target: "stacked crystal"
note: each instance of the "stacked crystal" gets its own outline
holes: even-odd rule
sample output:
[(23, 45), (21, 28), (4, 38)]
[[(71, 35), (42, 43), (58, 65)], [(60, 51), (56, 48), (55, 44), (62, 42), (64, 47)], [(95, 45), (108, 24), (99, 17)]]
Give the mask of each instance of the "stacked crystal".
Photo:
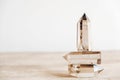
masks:
[(99, 51), (90, 51), (89, 43), (88, 38), (89, 36), (88, 31), (89, 29), (87, 24), (88, 20), (88, 18), (87, 18), (85, 13), (79, 21), (78, 20), (77, 27), (77, 51), (75, 52), (71, 52), (64, 56), (64, 57), (68, 62), (68, 69), (69, 73), (73, 76), (80, 77), (94, 77), (96, 72), (98, 73), (102, 71), (104, 69), (96, 65), (101, 64), (101, 52)]
[(97, 51), (84, 51), (82, 52), (72, 52), (64, 56), (64, 57), (68, 62), (68, 69), (69, 73), (73, 76), (80, 77), (94, 77), (96, 72), (98, 73), (102, 71), (104, 69), (98, 66), (97, 65), (97, 64), (101, 64), (101, 52)]

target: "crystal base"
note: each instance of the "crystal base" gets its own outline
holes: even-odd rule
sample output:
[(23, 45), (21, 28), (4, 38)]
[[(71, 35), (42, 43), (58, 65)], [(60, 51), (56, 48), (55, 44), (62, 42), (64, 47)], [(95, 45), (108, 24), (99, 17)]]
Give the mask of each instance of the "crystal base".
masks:
[(95, 77), (97, 72), (97, 75), (99, 73), (104, 70), (103, 69), (103, 68), (99, 66), (95, 65), (79, 65), (73, 64), (69, 64), (68, 67), (69, 74), (76, 77)]
[(101, 53), (98, 51), (83, 51), (85, 52), (81, 51), (83, 52), (72, 52), (64, 56), (64, 57), (68, 62), (68, 71), (70, 75), (77, 77), (94, 77), (96, 73), (99, 73), (104, 69), (96, 64), (101, 64)]

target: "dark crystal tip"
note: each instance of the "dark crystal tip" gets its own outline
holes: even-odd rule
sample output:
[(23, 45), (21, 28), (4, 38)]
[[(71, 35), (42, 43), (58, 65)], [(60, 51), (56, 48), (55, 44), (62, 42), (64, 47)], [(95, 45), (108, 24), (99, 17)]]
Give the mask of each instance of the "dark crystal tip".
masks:
[(82, 17), (82, 20), (87, 20), (86, 14), (84, 13)]

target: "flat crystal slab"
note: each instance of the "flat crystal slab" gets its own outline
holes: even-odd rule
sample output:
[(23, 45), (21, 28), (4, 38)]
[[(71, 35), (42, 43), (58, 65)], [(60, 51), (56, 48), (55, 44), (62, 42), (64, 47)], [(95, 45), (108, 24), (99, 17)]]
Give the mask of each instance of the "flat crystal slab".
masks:
[(99, 73), (104, 70), (103, 69), (103, 68), (99, 66), (95, 65), (78, 65), (74, 64), (76, 65), (72, 64), (69, 64), (68, 67), (69, 74), (76, 77), (93, 77), (97, 74), (95, 73)]
[(71, 52), (67, 54), (64, 56), (65, 60), (67, 60), (69, 64), (101, 64), (101, 52), (99, 51), (83, 51), (79, 52)]
[(64, 56), (65, 60), (69, 61), (68, 62), (68, 71), (70, 75), (78, 77), (94, 77), (96, 72), (97, 73), (98, 73), (102, 71), (104, 69), (102, 67), (95, 65), (97, 64), (101, 64), (101, 52), (99, 51), (83, 51), (81, 52), (71, 52)]

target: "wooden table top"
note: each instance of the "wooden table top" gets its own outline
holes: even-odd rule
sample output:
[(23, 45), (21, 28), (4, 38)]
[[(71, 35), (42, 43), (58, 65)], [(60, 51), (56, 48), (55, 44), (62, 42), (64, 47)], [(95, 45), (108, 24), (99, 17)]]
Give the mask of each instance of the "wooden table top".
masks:
[[(80, 79), (76, 78), (69, 75), (67, 69), (67, 62), (61, 57), (70, 52), (10, 52), (2, 53), (1, 51), (0, 56), (0, 80), (82, 80)], [(104, 71), (100, 74), (104, 77), (109, 79), (110, 80), (120, 80), (120, 51), (102, 51), (102, 62), (101, 66), (104, 67)], [(81, 79), (83, 80), (85, 79)]]

